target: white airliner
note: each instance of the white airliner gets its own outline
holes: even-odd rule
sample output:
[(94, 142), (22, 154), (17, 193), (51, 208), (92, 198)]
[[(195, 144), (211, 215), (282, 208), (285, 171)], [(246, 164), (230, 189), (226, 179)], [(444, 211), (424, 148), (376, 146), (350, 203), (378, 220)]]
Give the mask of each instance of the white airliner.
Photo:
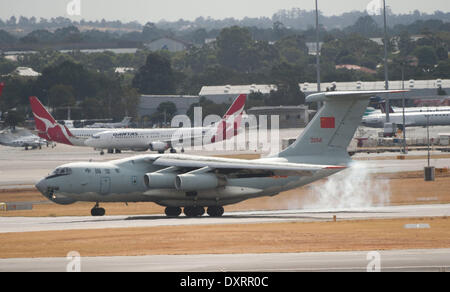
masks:
[(276, 195), (281, 192), (300, 187), (336, 173), (348, 167), (351, 161), (347, 148), (369, 103), (369, 98), (377, 94), (394, 93), (403, 91), (372, 91), (342, 92), (336, 91), (313, 94), (307, 97), (307, 102), (323, 102), (324, 104), (295, 142), (283, 151), (270, 157), (254, 160), (232, 159), (179, 154), (155, 154), (143, 155), (106, 162), (82, 162), (65, 164), (55, 169), (54, 172), (37, 183), (36, 187), (45, 197), (59, 204), (69, 204), (79, 201), (94, 202), (95, 206), (91, 211), (92, 216), (102, 216), (106, 211), (98, 206), (100, 202), (153, 202), (166, 207), (165, 212), (170, 217), (180, 216), (182, 210), (187, 217), (203, 216), (206, 207), (208, 215), (215, 217), (222, 216), (224, 212), (223, 206), (240, 202), (251, 198)]
[[(450, 110), (440, 110), (438, 111), (405, 111), (405, 126), (408, 127), (418, 126), (425, 127), (428, 125), (431, 126), (441, 126), (450, 125)], [(386, 113), (376, 113), (364, 116), (362, 120), (362, 124), (367, 127), (379, 128), (383, 128), (386, 121)], [(403, 126), (403, 112), (399, 112), (395, 111), (397, 112), (390, 113), (390, 122), (394, 123), (398, 126)]]
[(107, 128), (73, 128), (69, 130), (67, 126), (59, 124), (45, 108), (39, 100), (38, 98), (33, 96), (29, 98), (35, 121), (38, 136), (49, 141), (70, 145), (75, 146), (85, 146), (85, 140), (91, 137), (93, 134), (108, 130)]
[(188, 139), (190, 144), (192, 139), (200, 138), (207, 141), (208, 144), (222, 141), (236, 136), (241, 126), (242, 118), (247, 95), (243, 94), (238, 96), (222, 118), (217, 124), (206, 127), (153, 129), (128, 129), (108, 131), (95, 134), (89, 139), (86, 140), (85, 144), (96, 149), (107, 149), (145, 151), (149, 149), (163, 154), (167, 149), (171, 149), (171, 154), (176, 152), (174, 146), (179, 143), (180, 138)]
[[(221, 121), (214, 126), (202, 128), (191, 128), (181, 129), (177, 128), (167, 129), (128, 129), (114, 130), (103, 128), (69, 128), (56, 122), (56, 121), (36, 97), (30, 97), (30, 102), (34, 116), (39, 137), (51, 141), (74, 146), (83, 146), (92, 147), (97, 149), (108, 149), (109, 154), (115, 150), (117, 154), (122, 150), (144, 151), (148, 150), (162, 152), (170, 148), (172, 153), (176, 151), (173, 147), (174, 141), (173, 134), (181, 134), (185, 137), (189, 136), (184, 132), (191, 132), (190, 138), (195, 138), (212, 137), (210, 143), (218, 142), (224, 139), (230, 138), (236, 135), (241, 124), (242, 114), (246, 100), (246, 95), (240, 95), (236, 99), (226, 113)], [(231, 126), (229, 121), (233, 121)], [(101, 154), (105, 153), (101, 150)]]

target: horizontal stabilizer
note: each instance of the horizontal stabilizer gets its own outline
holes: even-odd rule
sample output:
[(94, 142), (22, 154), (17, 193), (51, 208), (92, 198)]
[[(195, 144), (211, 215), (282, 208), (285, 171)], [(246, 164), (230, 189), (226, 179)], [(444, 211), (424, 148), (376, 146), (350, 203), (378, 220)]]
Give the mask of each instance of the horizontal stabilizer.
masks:
[(381, 90), (379, 91), (335, 91), (318, 93), (309, 95), (306, 99), (306, 102), (320, 102), (329, 100), (333, 100), (337, 98), (341, 98), (343, 99), (347, 98), (360, 99), (366, 99), (372, 97), (376, 95), (385, 94), (409, 92), (405, 90)]

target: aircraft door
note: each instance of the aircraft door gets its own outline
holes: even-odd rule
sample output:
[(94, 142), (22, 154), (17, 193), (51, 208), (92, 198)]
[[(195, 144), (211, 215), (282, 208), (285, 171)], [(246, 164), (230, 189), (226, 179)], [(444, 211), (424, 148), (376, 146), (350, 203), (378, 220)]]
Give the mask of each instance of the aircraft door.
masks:
[(111, 181), (110, 177), (102, 177), (100, 183), (100, 194), (105, 195), (109, 193), (110, 193), (111, 185)]

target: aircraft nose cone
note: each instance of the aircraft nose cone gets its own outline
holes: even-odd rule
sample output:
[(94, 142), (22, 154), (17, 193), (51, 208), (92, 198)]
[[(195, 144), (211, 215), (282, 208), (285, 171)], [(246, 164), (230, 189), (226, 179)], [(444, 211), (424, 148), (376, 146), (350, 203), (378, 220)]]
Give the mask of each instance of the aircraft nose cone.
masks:
[(47, 193), (48, 186), (45, 179), (43, 179), (39, 181), (35, 186), (38, 190), (40, 192), (44, 195)]

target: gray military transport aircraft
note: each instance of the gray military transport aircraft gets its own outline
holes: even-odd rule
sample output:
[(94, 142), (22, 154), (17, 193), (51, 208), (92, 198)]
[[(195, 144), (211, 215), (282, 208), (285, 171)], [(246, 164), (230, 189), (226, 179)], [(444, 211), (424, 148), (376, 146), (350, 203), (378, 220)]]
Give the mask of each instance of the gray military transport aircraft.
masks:
[(404, 92), (400, 91), (338, 91), (313, 94), (307, 97), (307, 102), (325, 102), (323, 106), (295, 142), (291, 146), (279, 153), (269, 157), (253, 160), (230, 159), (179, 154), (155, 154), (143, 155), (107, 162), (87, 162), (66, 164), (57, 168), (49, 175), (36, 184), (37, 189), (47, 198), (58, 204), (70, 204), (79, 201), (95, 202), (95, 205), (91, 211), (92, 216), (104, 216), (105, 210), (99, 207), (99, 202), (152, 202), (166, 207), (165, 212), (168, 217), (176, 217), (180, 215), (183, 207), (184, 214), (188, 217), (203, 216), (206, 207), (208, 215), (219, 218), (224, 212), (223, 206), (240, 202), (247, 199), (264, 196), (274, 196), (284, 191), (300, 187), (336, 173), (348, 167), (351, 160), (347, 152), (347, 148), (355, 132), (368, 105), (370, 97), (379, 94)]

